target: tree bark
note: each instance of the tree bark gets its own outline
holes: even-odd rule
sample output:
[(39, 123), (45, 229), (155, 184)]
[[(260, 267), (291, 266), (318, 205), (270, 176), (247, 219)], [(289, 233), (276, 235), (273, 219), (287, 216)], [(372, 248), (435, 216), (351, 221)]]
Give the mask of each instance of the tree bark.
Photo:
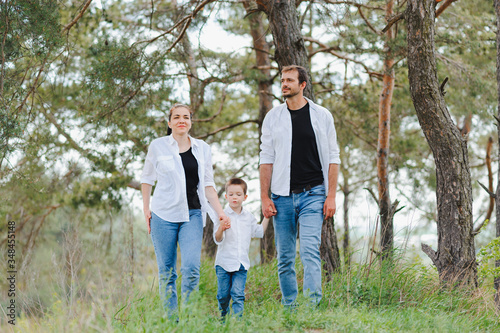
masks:
[[(379, 208), (381, 228), (381, 243), (382, 258), (385, 259), (392, 257), (393, 243), (393, 214), (391, 214), (391, 205), (389, 189), (389, 178), (388, 161), (390, 138), (390, 120), (391, 106), (395, 80), (393, 67), (394, 61), (390, 44), (394, 34), (392, 27), (386, 31), (386, 38), (384, 42), (384, 53), (385, 57), (383, 71), (383, 88), (380, 96), (379, 105), (379, 118), (378, 139), (377, 160), (379, 203)], [(386, 19), (389, 19), (393, 14), (393, 0), (387, 0), (386, 7)]]
[[(254, 50), (256, 55), (256, 64), (261, 73), (258, 79), (259, 113), (258, 119), (259, 141), (259, 148), (261, 143), (260, 140), (262, 132), (262, 123), (267, 113), (272, 107), (272, 82), (271, 69), (270, 46), (266, 39), (266, 29), (261, 15), (250, 14), (248, 18), (250, 25), (250, 33), (252, 37)], [(276, 250), (274, 242), (274, 230), (272, 220), (271, 220), (265, 233), (260, 242), (260, 253), (261, 263), (266, 263), (271, 261), (276, 255)], [(245, 9), (249, 14), (251, 9), (251, 4), (250, 0), (242, 2)], [(261, 212), (261, 219), (263, 217)]]
[(342, 190), (344, 197), (343, 209), (344, 227), (343, 247), (344, 259), (344, 265), (347, 270), (350, 266), (351, 257), (350, 248), (349, 223), (349, 198), (350, 192), (349, 177), (348, 170), (342, 168), (343, 170), (342, 175), (343, 173), (344, 184)]
[(435, 159), (437, 184), (437, 207), (438, 251), (434, 251), (427, 245), (422, 244), (422, 249), (431, 259), (437, 268), (441, 282), (445, 284), (455, 283), (477, 285), (477, 266), (476, 262), (473, 232), (471, 182), (467, 145), (456, 125), (452, 121), (443, 97), (439, 89), (435, 57), (434, 33), (435, 27), (435, 0), (410, 0), (406, 11), (408, 30), (407, 38), (408, 46), (408, 59), (410, 92), (419, 122)]
[[(190, 102), (190, 107), (195, 114), (203, 103), (204, 92), (198, 74), (198, 68), (196, 56), (192, 48), (188, 35), (184, 34), (179, 42), (179, 46), (177, 49), (179, 53), (183, 58), (185, 67), (190, 88), (189, 90)], [(171, 5), (175, 6), (175, 16), (180, 17), (184, 16), (182, 8), (178, 6), (177, 0), (173, 0)], [(178, 28), (179, 34), (183, 30), (182, 26)]]
[[(272, 33), (275, 47), (275, 53), (274, 58), (278, 64), (280, 71), (284, 66), (293, 65), (299, 65), (305, 67), (310, 74), (307, 52), (300, 28), (297, 10), (296, 11), (295, 1), (287, 0), (257, 0), (258, 8), (266, 13), (268, 17), (270, 29)], [(304, 91), (304, 95), (314, 101), (314, 97), (311, 80), (311, 76), (309, 75), (309, 81)]]
[[(497, 115), (498, 119), (500, 119), (500, 0), (495, 0), (494, 5), (496, 14), (497, 24), (497, 38), (496, 42), (497, 50), (497, 79), (498, 101), (499, 101)], [(496, 237), (500, 237), (500, 177), (498, 177), (496, 196), (495, 200), (496, 202)], [(495, 303), (500, 310), (500, 277), (494, 278), (494, 286), (496, 291), (495, 296)], [(499, 148), (500, 146), (500, 121), (497, 125), (499, 136), (498, 134), (499, 142)], [(497, 268), (500, 267), (500, 260), (496, 260), (495, 264)], [(500, 169), (500, 158), (499, 160), (499, 171)], [(499, 158), (500, 156), (500, 149), (499, 151)]]
[(323, 262), (323, 269), (325, 270), (327, 279), (330, 280), (333, 273), (341, 272), (341, 266), (339, 250), (338, 245), (337, 238), (334, 225), (334, 218), (324, 220), (322, 228), (322, 239), (320, 249), (321, 258)]
[(217, 247), (217, 246), (214, 241), (213, 236), (213, 232), (214, 224), (213, 222), (207, 214), (207, 216), (206, 225), (203, 231), (203, 253), (209, 258), (214, 258), (216, 253)]

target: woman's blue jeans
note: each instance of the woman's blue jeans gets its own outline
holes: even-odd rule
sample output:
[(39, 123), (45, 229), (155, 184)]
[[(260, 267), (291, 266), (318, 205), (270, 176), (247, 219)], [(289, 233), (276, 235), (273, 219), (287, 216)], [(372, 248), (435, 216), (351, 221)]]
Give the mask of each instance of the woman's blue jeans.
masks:
[(323, 208), (326, 197), (324, 185), (319, 185), (298, 194), (292, 193), (288, 196), (271, 195), (277, 211), (274, 217), (275, 240), (277, 249), (278, 261), (278, 271), (280, 286), (282, 293), (282, 303), (285, 307), (294, 305), (298, 292), (295, 264), (296, 253), (297, 225), (300, 224), (299, 240), (300, 244), (300, 257), (304, 268), (303, 291), (305, 295), (309, 297), (314, 304), (318, 304), (322, 296), (321, 273), (321, 259), (320, 255), (321, 235), (323, 220)]
[(232, 305), (233, 315), (240, 316), (243, 314), (245, 297), (245, 287), (247, 275), (247, 271), (242, 264), (238, 271), (228, 272), (218, 265), (215, 267), (218, 284), (217, 298), (222, 317), (225, 317), (229, 311), (229, 306), (231, 297), (233, 301)]
[(177, 223), (165, 221), (152, 212), (151, 222), (151, 234), (156, 256), (159, 274), (159, 282), (160, 296), (167, 311), (170, 315), (177, 310), (178, 304), (176, 286), (177, 273), (176, 269), (177, 255), (177, 245), (179, 245), (181, 254), (181, 272), (182, 276), (181, 289), (182, 296), (187, 300), (190, 293), (198, 288), (200, 273), (200, 268), (201, 252), (203, 232), (203, 224), (201, 210), (197, 209), (189, 210), (190, 216), (190, 221)]

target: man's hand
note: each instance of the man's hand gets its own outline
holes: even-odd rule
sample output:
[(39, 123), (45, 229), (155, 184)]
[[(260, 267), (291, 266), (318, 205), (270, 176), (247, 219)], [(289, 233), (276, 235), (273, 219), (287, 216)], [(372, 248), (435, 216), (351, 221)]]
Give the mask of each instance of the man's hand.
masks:
[(272, 216), (276, 215), (277, 211), (273, 202), (269, 197), (264, 197), (266, 198), (262, 198), (262, 212), (264, 216), (264, 217), (269, 218)]
[(334, 216), (336, 210), (336, 206), (335, 197), (333, 197), (327, 196), (327, 197), (324, 204), (323, 210), (323, 214), (325, 217), (325, 219), (328, 219)]

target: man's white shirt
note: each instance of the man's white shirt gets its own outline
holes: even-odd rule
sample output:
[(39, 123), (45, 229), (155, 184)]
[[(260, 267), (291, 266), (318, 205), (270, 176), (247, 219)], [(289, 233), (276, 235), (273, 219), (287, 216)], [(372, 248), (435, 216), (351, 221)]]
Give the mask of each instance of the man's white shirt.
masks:
[[(287, 104), (284, 103), (270, 110), (263, 121), (261, 142), (260, 164), (273, 164), (271, 183), (271, 192), (277, 195), (286, 196), (290, 196), (290, 175), (292, 143), (292, 123), (290, 113), (287, 108)], [(326, 191), (328, 191), (328, 180), (329, 164), (340, 164), (340, 151), (337, 143), (336, 134), (333, 117), (329, 111), (306, 98), (309, 104), (311, 121), (316, 140)]]

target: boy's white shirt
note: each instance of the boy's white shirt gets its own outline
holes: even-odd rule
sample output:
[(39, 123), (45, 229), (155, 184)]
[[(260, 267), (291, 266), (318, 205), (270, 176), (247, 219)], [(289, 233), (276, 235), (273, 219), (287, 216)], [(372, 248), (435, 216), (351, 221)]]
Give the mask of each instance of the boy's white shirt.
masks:
[(262, 238), (264, 233), (262, 225), (258, 224), (254, 216), (242, 207), (240, 214), (234, 212), (232, 208), (227, 205), (224, 211), (231, 221), (231, 227), (223, 232), (222, 240), (219, 243), (215, 238), (215, 234), (219, 227), (220, 221), (215, 221), (214, 226), (214, 232), (213, 236), (215, 242), (218, 246), (215, 262), (215, 266), (220, 266), (229, 273), (240, 270), (240, 265), (244, 266), (247, 271), (250, 267), (250, 260), (248, 256), (251, 238)]

